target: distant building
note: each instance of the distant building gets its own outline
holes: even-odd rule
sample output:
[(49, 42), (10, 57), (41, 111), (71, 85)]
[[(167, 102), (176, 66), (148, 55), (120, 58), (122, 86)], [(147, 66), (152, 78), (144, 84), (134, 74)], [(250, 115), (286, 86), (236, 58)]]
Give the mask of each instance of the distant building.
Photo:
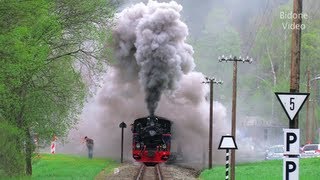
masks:
[(254, 142), (259, 143), (263, 143), (264, 146), (279, 144), (283, 144), (283, 128), (287, 128), (287, 124), (286, 126), (283, 122), (277, 122), (269, 120), (267, 120), (257, 116), (246, 116), (237, 119), (238, 123), (237, 124), (237, 128), (240, 132), (241, 135), (245, 137), (251, 137), (253, 141)]

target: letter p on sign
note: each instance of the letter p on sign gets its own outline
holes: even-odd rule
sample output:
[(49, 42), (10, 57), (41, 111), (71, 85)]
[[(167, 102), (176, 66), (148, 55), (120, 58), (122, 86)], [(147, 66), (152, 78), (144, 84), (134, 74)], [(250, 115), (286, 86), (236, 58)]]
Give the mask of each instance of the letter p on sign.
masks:
[(286, 156), (283, 160), (283, 180), (299, 180), (299, 154), (300, 150), (299, 146), (300, 146), (299, 140), (300, 142), (300, 133), (299, 129), (284, 129), (284, 154), (287, 155), (293, 155), (297, 157), (287, 158)]
[(299, 158), (284, 158), (283, 165), (283, 180), (299, 180)]
[(300, 133), (299, 129), (284, 129), (284, 145), (285, 151), (284, 149), (284, 154), (289, 155), (299, 155), (300, 151)]

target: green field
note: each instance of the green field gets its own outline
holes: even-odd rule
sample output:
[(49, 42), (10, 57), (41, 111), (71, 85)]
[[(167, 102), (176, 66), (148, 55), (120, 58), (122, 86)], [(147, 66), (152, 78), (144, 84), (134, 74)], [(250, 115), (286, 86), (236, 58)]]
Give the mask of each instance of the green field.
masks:
[[(50, 154), (41, 154), (40, 158), (35, 157), (33, 160), (33, 171), (32, 180), (72, 180), (70, 179), (77, 180), (90, 180), (95, 178), (101, 171), (105, 171), (107, 173), (113, 170), (113, 168), (117, 167), (118, 163), (110, 159), (102, 158), (97, 158), (89, 159), (85, 157), (69, 155), (55, 154), (54, 155)], [(0, 178), (3, 179), (19, 179), (24, 180), (31, 179), (26, 177), (14, 178)]]
[[(257, 180), (257, 178), (264, 180), (281, 180), (283, 171), (283, 164), (282, 160), (274, 160), (270, 161), (264, 161), (255, 163), (251, 163), (237, 164), (235, 174), (237, 180)], [(320, 158), (306, 158), (304, 159), (300, 159), (299, 174), (300, 172), (300, 180), (320, 180)], [(200, 178), (202, 180), (225, 179), (225, 166), (218, 166), (210, 170), (206, 170), (201, 173)]]
[[(69, 180), (73, 179), (78, 180), (87, 180), (94, 179), (103, 170), (105, 174), (111, 172), (116, 167), (120, 165), (111, 159), (101, 158), (94, 158), (91, 160), (86, 157), (57, 154), (53, 155), (49, 154), (41, 154), (40, 158), (35, 157), (33, 160), (33, 173), (32, 178), (23, 177), (17, 178), (0, 178), (1, 179), (17, 179), (25, 180), (30, 179), (41, 180), (45, 179), (58, 180)], [(245, 163), (236, 165), (236, 180), (255, 180), (258, 178), (265, 180), (269, 180), (282, 179), (282, 160), (273, 160), (271, 161), (265, 161), (254, 163)], [(300, 159), (300, 180), (320, 180), (320, 158), (307, 158), (305, 159)], [(225, 166), (217, 166), (210, 170), (206, 170), (201, 173), (200, 178), (201, 180), (224, 179), (225, 177)]]

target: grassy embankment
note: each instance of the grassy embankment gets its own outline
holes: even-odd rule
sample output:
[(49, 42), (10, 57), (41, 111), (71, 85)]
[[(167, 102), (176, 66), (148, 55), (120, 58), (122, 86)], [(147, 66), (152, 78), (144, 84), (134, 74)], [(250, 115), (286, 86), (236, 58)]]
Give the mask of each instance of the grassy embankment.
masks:
[[(283, 160), (273, 160), (271, 161), (266, 161), (254, 163), (250, 163), (238, 164), (236, 166), (236, 180), (255, 180), (259, 179), (264, 180), (271, 180), (282, 179), (283, 167)], [(300, 175), (300, 180), (320, 180), (320, 158), (306, 158), (304, 159), (300, 159), (299, 171)], [(225, 179), (225, 166), (218, 166), (210, 170), (206, 170), (201, 173), (200, 178), (202, 180)]]
[[(23, 177), (15, 178), (10, 178), (11, 179), (28, 180), (28, 179), (37, 180), (81, 180), (88, 180), (93, 179), (102, 171), (108, 173), (118, 166), (118, 163), (110, 159), (102, 158), (98, 158), (88, 159), (87, 157), (79, 156), (68, 155), (58, 154), (41, 154), (40, 158), (35, 157), (33, 160), (33, 173), (32, 178)], [(9, 179), (9, 178), (7, 177), (3, 179)]]

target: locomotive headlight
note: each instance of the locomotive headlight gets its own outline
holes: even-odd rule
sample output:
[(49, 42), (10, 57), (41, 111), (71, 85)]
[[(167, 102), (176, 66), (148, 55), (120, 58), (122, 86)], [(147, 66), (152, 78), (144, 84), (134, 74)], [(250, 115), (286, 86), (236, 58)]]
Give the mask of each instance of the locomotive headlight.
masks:
[(156, 131), (154, 130), (150, 130), (149, 132), (150, 136), (152, 136), (156, 135)]
[(167, 148), (165, 143), (164, 145), (163, 143), (162, 148), (165, 149)]
[(136, 146), (137, 149), (140, 149), (141, 145), (140, 147), (140, 143), (137, 143)]

